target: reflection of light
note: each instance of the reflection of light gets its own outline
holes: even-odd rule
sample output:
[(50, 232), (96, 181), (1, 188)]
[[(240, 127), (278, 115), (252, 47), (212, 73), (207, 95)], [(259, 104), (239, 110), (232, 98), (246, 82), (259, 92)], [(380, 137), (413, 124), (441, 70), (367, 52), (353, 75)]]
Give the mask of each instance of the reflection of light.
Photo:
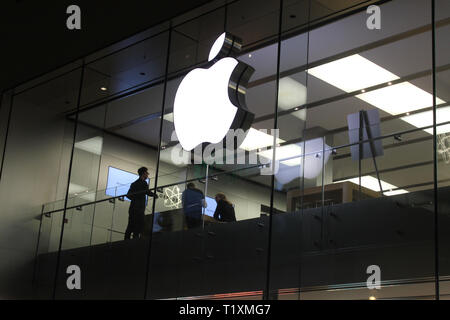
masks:
[[(400, 118), (409, 123), (414, 126), (418, 127), (431, 126), (433, 125), (433, 118), (432, 111), (428, 111), (424, 112), (418, 113), (412, 115), (406, 114), (408, 116)], [(436, 118), (437, 124), (446, 122), (450, 121), (450, 107), (442, 107), (436, 110)], [(437, 128), (437, 134), (440, 134), (450, 132), (450, 124), (439, 126)], [(433, 135), (433, 128), (428, 128), (430, 129), (423, 130)]]
[[(304, 161), (304, 169), (302, 168), (303, 160), (301, 150), (303, 147), (303, 142), (292, 145), (297, 147), (297, 149), (292, 149), (291, 152), (297, 151), (298, 157), (280, 162), (280, 166), (278, 171), (275, 175), (277, 182), (278, 182), (284, 185), (302, 176), (307, 179), (313, 179), (318, 177), (322, 171), (322, 169), (327, 163), (332, 152), (329, 146), (323, 143), (323, 137), (304, 141), (305, 154)], [(281, 159), (278, 155), (278, 150), (281, 148), (276, 148), (277, 159)], [(322, 153), (325, 146), (325, 157), (323, 160)]]
[[(405, 82), (386, 87), (362, 94), (356, 96), (364, 101), (369, 103), (386, 112), (394, 115), (412, 111), (432, 106), (433, 104), (433, 96), (429, 93), (408, 82)], [(444, 102), (438, 97), (437, 102), (439, 104)]]
[[(297, 166), (301, 164), (302, 148), (295, 144), (285, 145), (280, 147), (276, 147), (275, 159), (288, 166)], [(258, 151), (258, 155), (271, 160), (273, 157), (273, 149), (270, 149), (259, 152)], [(288, 159), (292, 157), (294, 159)], [(280, 161), (284, 159), (288, 160)]]
[(101, 155), (102, 150), (103, 138), (99, 136), (98, 136), (91, 138), (77, 142), (75, 144), (75, 148), (83, 150), (97, 155)]
[[(274, 141), (274, 137), (271, 135), (262, 131), (252, 128), (250, 128), (244, 140), (239, 148), (243, 149), (247, 151), (250, 151), (271, 146), (273, 146)], [(276, 144), (284, 142), (284, 140), (277, 138)]]
[[(378, 179), (374, 177), (370, 176), (362, 176), (361, 179), (361, 186), (374, 191), (379, 192), (380, 192), (380, 189)], [(393, 185), (382, 180), (380, 180), (384, 195), (390, 196), (399, 194), (408, 193), (408, 191), (401, 189), (393, 191), (390, 191), (393, 189), (397, 189), (397, 187)], [(359, 185), (359, 178), (358, 177), (344, 180), (337, 181), (334, 183), (339, 183), (347, 181), (351, 182), (355, 184)], [(387, 190), (391, 190), (389, 191), (385, 191)]]
[(346, 92), (352, 92), (383, 83), (399, 79), (399, 77), (358, 54), (353, 55), (327, 63), (308, 70), (308, 73)]
[(164, 120), (168, 121), (173, 123), (174, 122), (173, 113), (173, 112), (169, 113), (168, 113), (164, 115)]
[[(433, 105), (433, 95), (407, 81), (392, 86), (392, 81), (400, 79), (398, 76), (365, 58), (356, 54), (310, 69), (308, 73), (348, 93), (359, 90), (363, 92), (356, 97), (390, 114), (395, 115), (425, 108)], [(418, 116), (416, 119), (403, 117), (401, 119), (417, 127), (421, 127), (425, 125)], [(386, 83), (387, 81), (389, 86), (368, 92), (365, 92), (364, 88)], [(435, 103), (440, 104), (445, 102), (441, 99), (437, 98)], [(441, 119), (443, 121), (450, 121), (450, 115)], [(448, 132), (450, 128), (442, 128), (441, 132)]]
[(376, 300), (376, 297), (372, 296), (368, 298), (370, 299), (368, 300)]
[[(285, 77), (280, 80), (279, 86), (278, 103), (278, 107), (283, 110), (291, 109), (292, 108), (304, 105), (307, 100), (307, 90), (305, 86), (299, 82), (289, 77)], [(291, 114), (293, 115), (301, 119), (301, 120), (305, 120), (306, 110), (302, 112), (295, 113)], [(296, 108), (297, 112), (298, 108)]]

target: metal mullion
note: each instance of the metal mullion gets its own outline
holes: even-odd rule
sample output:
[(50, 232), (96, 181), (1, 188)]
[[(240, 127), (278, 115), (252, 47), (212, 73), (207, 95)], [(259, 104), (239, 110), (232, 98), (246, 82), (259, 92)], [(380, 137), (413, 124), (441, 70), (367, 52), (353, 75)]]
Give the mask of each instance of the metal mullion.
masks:
[(150, 224), (150, 232), (146, 264), (146, 272), (144, 294), (144, 299), (146, 299), (148, 294), (149, 274), (150, 270), (151, 251), (153, 235), (154, 214), (155, 210), (156, 202), (156, 190), (158, 186), (158, 179), (159, 171), (160, 157), (161, 151), (164, 120), (164, 115), (166, 99), (167, 89), (168, 75), (170, 59), (170, 53), (172, 36), (173, 28), (170, 23), (169, 29), (167, 47), (166, 60), (163, 91), (161, 113), (158, 144), (157, 157), (154, 186), (155, 191), (152, 203), (152, 218)]

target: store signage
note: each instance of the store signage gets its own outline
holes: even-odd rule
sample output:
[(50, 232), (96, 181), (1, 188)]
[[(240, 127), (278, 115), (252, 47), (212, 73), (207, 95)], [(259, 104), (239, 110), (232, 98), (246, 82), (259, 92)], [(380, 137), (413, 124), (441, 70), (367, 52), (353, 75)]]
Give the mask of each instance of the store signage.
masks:
[(177, 90), (174, 103), (174, 124), (177, 137), (183, 149), (189, 151), (203, 143), (218, 143), (222, 141), (230, 129), (242, 129), (247, 132), (255, 116), (247, 110), (245, 103), (246, 86), (250, 77), (254, 72), (253, 68), (233, 57), (241, 50), (241, 40), (228, 33), (223, 33), (215, 42), (210, 50), (209, 61), (205, 68), (197, 68), (191, 71), (184, 77)]

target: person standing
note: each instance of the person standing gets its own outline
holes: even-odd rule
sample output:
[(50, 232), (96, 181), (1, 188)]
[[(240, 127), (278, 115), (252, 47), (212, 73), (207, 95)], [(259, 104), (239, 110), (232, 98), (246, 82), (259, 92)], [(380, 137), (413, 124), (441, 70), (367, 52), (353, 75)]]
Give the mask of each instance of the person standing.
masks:
[(189, 230), (190, 229), (201, 226), (202, 224), (202, 210), (205, 205), (204, 195), (202, 191), (196, 188), (194, 183), (191, 182), (187, 184), (187, 188), (183, 191), (182, 198), (183, 209), (185, 217), (186, 224)]
[(139, 178), (131, 184), (126, 196), (131, 201), (129, 209), (129, 218), (127, 227), (125, 233), (125, 240), (130, 239), (132, 233), (134, 238), (141, 238), (143, 234), (145, 221), (145, 210), (147, 202), (147, 195), (151, 196), (155, 196), (149, 189), (148, 183), (146, 181), (149, 175), (147, 167), (140, 167), (138, 171)]
[(214, 214), (214, 218), (219, 221), (224, 222), (232, 222), (236, 221), (235, 213), (234, 208), (231, 202), (226, 198), (225, 194), (220, 192), (221, 193), (216, 194), (215, 199), (217, 203), (217, 206)]

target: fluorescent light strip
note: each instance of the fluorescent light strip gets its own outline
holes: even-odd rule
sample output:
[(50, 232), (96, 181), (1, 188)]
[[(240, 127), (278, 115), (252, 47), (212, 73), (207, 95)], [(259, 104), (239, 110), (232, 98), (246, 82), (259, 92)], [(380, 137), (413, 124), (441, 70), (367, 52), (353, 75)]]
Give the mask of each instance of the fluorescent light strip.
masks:
[(358, 54), (356, 54), (351, 56), (333, 61), (308, 70), (308, 73), (348, 93), (391, 81), (399, 79), (399, 77)]
[[(418, 127), (431, 126), (433, 125), (433, 116), (432, 111), (427, 111), (403, 117), (401, 119), (409, 123), (414, 126)], [(444, 107), (436, 110), (437, 125), (438, 124), (450, 121), (450, 107)], [(450, 132), (450, 124), (445, 125), (437, 127), (437, 134), (441, 134), (445, 133)], [(433, 128), (423, 130), (433, 135)]]
[[(239, 148), (249, 151), (273, 146), (274, 141), (274, 137), (271, 135), (262, 131), (252, 128), (250, 128), (247, 135), (242, 143)], [(279, 144), (286, 141), (277, 137), (276, 143)]]
[[(365, 88), (400, 79), (398, 76), (357, 54), (356, 54), (310, 69), (308, 73), (348, 93), (364, 89)], [(390, 114), (395, 115), (417, 110), (429, 107), (433, 105), (433, 95), (406, 81), (404, 82), (357, 95), (356, 97)], [(428, 117), (431, 113), (424, 112), (420, 117), (416, 115), (403, 117), (400, 119), (417, 127), (423, 127), (427, 123), (432, 124), (432, 117)], [(446, 111), (440, 111), (439, 122), (450, 121), (450, 112)], [(444, 126), (438, 130), (442, 133), (450, 131), (450, 126)], [(435, 102), (438, 104), (446, 103), (443, 100), (437, 97)], [(428, 129), (424, 131), (431, 133)]]
[[(275, 157), (276, 161), (278, 161), (288, 166), (297, 166), (301, 165), (302, 148), (295, 144), (283, 145), (285, 146), (276, 147)], [(263, 150), (265, 151), (258, 152), (258, 155), (268, 159), (273, 159), (273, 149)], [(280, 160), (286, 159), (288, 160), (280, 161)]]
[[(361, 179), (361, 186), (374, 191), (379, 192), (380, 192), (380, 188), (379, 186), (378, 179), (374, 177), (370, 176), (362, 176)], [(397, 187), (393, 185), (382, 180), (380, 180), (384, 195), (389, 196), (406, 193), (408, 193), (409, 192), (403, 189), (395, 190), (393, 192), (393, 189), (397, 189)], [(359, 178), (357, 177), (358, 178), (354, 178), (343, 180), (337, 181), (334, 183), (339, 183), (347, 181), (351, 182), (357, 185), (359, 185)]]

